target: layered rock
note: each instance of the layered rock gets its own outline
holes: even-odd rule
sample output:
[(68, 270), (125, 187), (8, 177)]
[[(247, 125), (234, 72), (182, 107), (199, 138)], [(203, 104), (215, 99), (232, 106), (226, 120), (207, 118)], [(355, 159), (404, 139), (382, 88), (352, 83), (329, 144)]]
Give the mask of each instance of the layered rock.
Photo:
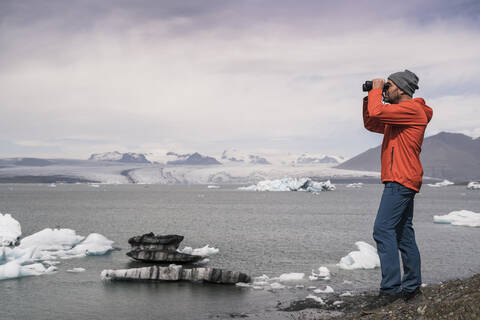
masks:
[(130, 257), (134, 259), (146, 262), (169, 263), (183, 263), (196, 262), (204, 258), (201, 256), (194, 255), (182, 253), (175, 251), (167, 251), (159, 249), (144, 249), (136, 248), (125, 254)]
[(156, 235), (152, 232), (140, 236), (136, 236), (129, 239), (128, 242), (132, 247), (133, 250), (137, 248), (142, 249), (170, 250), (174, 251), (178, 249), (180, 243), (183, 241), (184, 237), (179, 235)]
[(181, 280), (197, 282), (206, 282), (224, 284), (233, 284), (241, 282), (250, 282), (250, 277), (246, 274), (235, 271), (228, 271), (223, 269), (213, 268), (185, 268), (179, 265), (171, 265), (167, 267), (157, 266), (117, 270), (103, 270), (101, 276), (103, 280), (119, 280), (132, 281), (139, 280), (162, 281), (179, 281)]
[(196, 262), (204, 258), (202, 256), (183, 253), (177, 251), (179, 245), (184, 238), (183, 236), (177, 235), (156, 235), (152, 232), (150, 233), (133, 237), (128, 240), (133, 249), (125, 254), (130, 257), (139, 261), (155, 263), (189, 263)]

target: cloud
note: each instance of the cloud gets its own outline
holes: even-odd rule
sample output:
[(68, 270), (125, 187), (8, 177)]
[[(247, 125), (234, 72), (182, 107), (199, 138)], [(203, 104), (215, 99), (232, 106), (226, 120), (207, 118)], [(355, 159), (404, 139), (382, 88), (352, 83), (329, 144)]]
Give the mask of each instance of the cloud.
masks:
[[(382, 7), (380, 17), (377, 3), (364, 6), (352, 2), (346, 11), (340, 4), (330, 5), (316, 1), (300, 6), (289, 1), (271, 2), (246, 2), (213, 1), (202, 7), (195, 0), (178, 4), (144, 1), (132, 7), (131, 3), (120, 1), (114, 8), (106, 2), (72, 2), (70, 9), (61, 1), (54, 1), (33, 16), (33, 8), (10, 2), (11, 15), (1, 17), (0, 47), (8, 48), (0, 53), (0, 76), (2, 116), (0, 120), (0, 134), (7, 141), (36, 141), (40, 145), (54, 141), (65, 155), (105, 151), (107, 147), (137, 151), (174, 148), (218, 151), (227, 147), (269, 148), (342, 154), (350, 156), (378, 143), (382, 137), (363, 132), (360, 102), (363, 94), (360, 90), (362, 81), (407, 68), (420, 75), (420, 95), (436, 110), (431, 130), (474, 130), (473, 119), (475, 93), (480, 79), (480, 65), (476, 53), (480, 51), (479, 32), (472, 13), (479, 8), (472, 1), (449, 5), (445, 2), (437, 7), (430, 1), (420, 4), (429, 13), (427, 22), (406, 2)], [(463, 112), (451, 112), (449, 105), (460, 102), (464, 105)], [(67, 137), (90, 137), (88, 141), (61, 141)], [(448, 10), (454, 13), (449, 17), (445, 14)]]

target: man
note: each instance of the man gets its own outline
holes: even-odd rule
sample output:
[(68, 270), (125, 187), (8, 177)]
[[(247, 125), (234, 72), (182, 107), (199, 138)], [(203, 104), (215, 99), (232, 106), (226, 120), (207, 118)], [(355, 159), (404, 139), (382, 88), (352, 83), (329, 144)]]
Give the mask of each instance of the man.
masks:
[[(365, 129), (384, 135), (381, 154), (381, 179), (385, 186), (374, 226), (373, 237), (377, 244), (377, 250), (380, 258), (382, 275), (381, 287), (378, 301), (383, 304), (391, 302), (402, 296), (405, 301), (409, 300), (419, 294), (422, 282), (421, 273), (420, 257), (412, 224), (415, 194), (421, 189), (423, 170), (419, 157), (426, 127), (432, 116), (433, 112), (431, 108), (427, 106), (422, 98), (411, 98), (418, 87), (418, 78), (412, 71), (406, 70), (389, 75), (387, 84), (384, 79), (373, 79), (373, 87), (363, 101), (363, 116)], [(399, 256), (400, 250), (403, 266), (403, 278), (401, 274)], [(383, 105), (382, 98), (389, 103)]]

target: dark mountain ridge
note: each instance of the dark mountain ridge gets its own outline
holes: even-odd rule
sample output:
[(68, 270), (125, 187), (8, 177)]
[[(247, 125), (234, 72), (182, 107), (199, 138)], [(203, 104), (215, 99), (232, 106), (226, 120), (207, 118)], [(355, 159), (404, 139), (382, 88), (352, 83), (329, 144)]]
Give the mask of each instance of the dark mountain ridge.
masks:
[[(447, 179), (456, 182), (462, 182), (480, 180), (480, 138), (474, 139), (463, 134), (457, 133), (441, 132), (435, 135), (425, 138), (423, 143), (421, 155), (420, 155), (424, 171), (424, 176), (442, 179)], [(337, 168), (355, 170), (376, 171), (380, 171), (380, 159), (381, 145), (370, 149), (360, 154), (337, 166)]]

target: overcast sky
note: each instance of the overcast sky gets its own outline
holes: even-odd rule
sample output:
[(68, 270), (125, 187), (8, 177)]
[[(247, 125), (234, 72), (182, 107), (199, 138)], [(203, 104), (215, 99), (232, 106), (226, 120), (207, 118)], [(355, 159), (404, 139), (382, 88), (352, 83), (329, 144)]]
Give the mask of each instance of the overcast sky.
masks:
[(24, 156), (86, 158), (92, 153), (117, 150), (138, 152), (197, 151), (207, 154), (230, 148), (247, 151), (269, 150), (334, 154), (350, 157), (379, 144), (383, 136), (364, 130), (361, 116), (362, 84), (365, 80), (380, 77), (408, 68), (420, 77), (420, 87), (415, 96), (424, 98), (434, 111), (434, 117), (427, 130), (427, 136), (443, 131), (460, 132), (476, 137), (480, 136), (480, 1), (319, 1), (250, 0), (132, 1), (123, 0), (43, 1), (0, 0), (0, 157)]

